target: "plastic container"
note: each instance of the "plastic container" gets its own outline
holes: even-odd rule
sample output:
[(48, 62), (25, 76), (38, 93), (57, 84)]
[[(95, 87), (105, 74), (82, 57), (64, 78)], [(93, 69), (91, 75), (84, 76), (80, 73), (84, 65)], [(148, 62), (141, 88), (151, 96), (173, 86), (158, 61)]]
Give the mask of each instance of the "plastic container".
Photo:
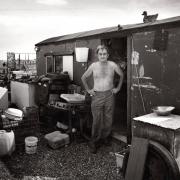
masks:
[(69, 136), (68, 134), (64, 134), (59, 131), (55, 131), (51, 133), (45, 135), (45, 139), (47, 140), (50, 147), (54, 149), (57, 149), (58, 148), (66, 145), (69, 144), (70, 141)]
[(130, 146), (128, 145), (127, 147), (119, 152), (117, 152), (115, 153), (117, 169), (117, 173), (123, 172), (124, 170), (124, 166), (123, 168), (124, 160), (125, 162), (127, 158), (127, 154), (129, 154)]
[(12, 153), (15, 149), (15, 139), (14, 132), (12, 130), (9, 132), (8, 132), (4, 130), (0, 130), (0, 156), (9, 155), (13, 154)]
[(76, 61), (79, 62), (87, 62), (88, 58), (88, 56), (89, 48), (85, 47), (79, 47), (75, 48), (76, 57)]
[(12, 120), (22, 120), (23, 116), (23, 112), (21, 110), (14, 108), (8, 108), (7, 111), (6, 109), (4, 113), (6, 117)]
[(27, 154), (32, 154), (36, 153), (37, 149), (37, 146), (38, 138), (33, 136), (28, 136), (30, 137), (26, 137), (25, 140), (25, 150)]
[(117, 168), (120, 168), (121, 169), (123, 165), (124, 155), (123, 153), (119, 152), (117, 153), (115, 153), (116, 158), (116, 162)]

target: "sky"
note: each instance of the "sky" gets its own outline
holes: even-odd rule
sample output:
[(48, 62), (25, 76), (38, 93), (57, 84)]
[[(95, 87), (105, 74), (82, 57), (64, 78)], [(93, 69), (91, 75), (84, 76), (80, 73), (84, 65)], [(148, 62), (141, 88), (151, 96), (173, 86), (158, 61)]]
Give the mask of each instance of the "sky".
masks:
[(150, 14), (159, 14), (158, 19), (163, 19), (176, 16), (180, 16), (180, 0), (150, 0), (146, 1), (142, 0), (0, 0), (0, 59), (6, 59), (6, 52), (25, 53), (35, 53), (34, 48), (35, 44), (48, 38), (79, 32), (108, 27), (115, 26), (119, 24), (123, 25), (130, 24), (142, 23), (143, 16), (141, 14), (145, 9)]

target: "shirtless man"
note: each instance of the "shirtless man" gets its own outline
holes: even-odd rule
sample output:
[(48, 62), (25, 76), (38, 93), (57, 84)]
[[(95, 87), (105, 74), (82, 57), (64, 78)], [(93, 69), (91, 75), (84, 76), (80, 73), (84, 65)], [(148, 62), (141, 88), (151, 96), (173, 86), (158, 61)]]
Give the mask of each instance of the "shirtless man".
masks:
[[(81, 79), (82, 79), (83, 84), (87, 92), (92, 96), (91, 109), (93, 117), (92, 133), (90, 134), (92, 135), (91, 140), (89, 144), (90, 151), (95, 154), (97, 150), (97, 145), (100, 140), (105, 141), (103, 142), (107, 144), (107, 139), (109, 136), (111, 132), (112, 123), (113, 119), (114, 101), (114, 94), (116, 94), (121, 88), (123, 80), (123, 73), (121, 69), (113, 62), (112, 61), (108, 61), (108, 56), (109, 56), (107, 47), (103, 45), (99, 45), (97, 48), (97, 53), (98, 59), (99, 61), (92, 63), (87, 70), (83, 75)], [(88, 86), (87, 79), (91, 74), (93, 75), (94, 85), (94, 86), (91, 90)], [(120, 76), (118, 85), (115, 88), (113, 82), (115, 73), (116, 73)]]

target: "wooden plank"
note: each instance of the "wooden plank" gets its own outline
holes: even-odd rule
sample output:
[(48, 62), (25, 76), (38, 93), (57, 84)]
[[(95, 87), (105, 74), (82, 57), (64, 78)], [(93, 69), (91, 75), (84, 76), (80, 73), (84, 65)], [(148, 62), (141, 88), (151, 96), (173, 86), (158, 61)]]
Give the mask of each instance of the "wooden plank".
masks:
[(148, 139), (133, 137), (128, 162), (126, 171), (125, 180), (141, 180), (143, 179), (145, 163), (148, 149)]
[(131, 63), (132, 53), (132, 36), (128, 36), (127, 39), (127, 143), (129, 144), (131, 141), (132, 136), (130, 135), (132, 135), (131, 128), (131, 124), (132, 120), (131, 115), (132, 114), (131, 111), (132, 97), (131, 89), (132, 77), (132, 67)]

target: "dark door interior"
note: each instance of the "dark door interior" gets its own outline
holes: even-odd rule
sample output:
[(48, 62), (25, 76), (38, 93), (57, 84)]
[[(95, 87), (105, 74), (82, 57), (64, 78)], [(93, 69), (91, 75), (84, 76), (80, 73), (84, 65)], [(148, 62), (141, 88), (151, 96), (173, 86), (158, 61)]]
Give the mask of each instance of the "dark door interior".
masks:
[[(121, 38), (115, 38), (107, 39), (103, 40), (103, 43), (109, 48), (109, 52), (110, 56), (109, 55), (109, 60), (116, 62), (121, 69), (123, 70), (124, 74), (124, 78), (122, 87), (120, 91), (115, 97), (115, 107), (114, 114), (113, 129), (113, 133), (120, 135), (127, 136), (127, 38), (125, 37)], [(117, 85), (119, 76), (117, 75), (115, 75), (114, 84)]]

